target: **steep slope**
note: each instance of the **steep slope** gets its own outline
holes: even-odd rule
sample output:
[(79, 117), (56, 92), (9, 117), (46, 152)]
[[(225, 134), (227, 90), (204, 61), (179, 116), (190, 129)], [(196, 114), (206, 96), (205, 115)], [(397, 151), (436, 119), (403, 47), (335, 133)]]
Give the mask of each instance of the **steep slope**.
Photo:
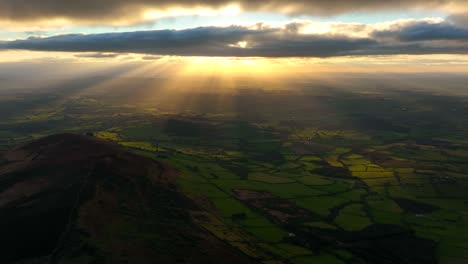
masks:
[(174, 179), (165, 166), (154, 161), (125, 151), (116, 145), (90, 137), (68, 134), (60, 134), (35, 141), (4, 154), (3, 163), (0, 167), (0, 231), (1, 263), (248, 263), (253, 261), (194, 224), (191, 219), (190, 212), (199, 210), (193, 202), (178, 191), (173, 183)]

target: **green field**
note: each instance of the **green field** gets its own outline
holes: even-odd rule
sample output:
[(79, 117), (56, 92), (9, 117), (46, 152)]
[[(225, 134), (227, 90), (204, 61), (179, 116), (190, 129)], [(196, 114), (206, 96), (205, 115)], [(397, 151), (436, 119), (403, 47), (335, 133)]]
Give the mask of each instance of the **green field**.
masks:
[[(414, 251), (400, 253), (411, 263), (424, 263), (417, 256), (428, 255), (441, 264), (468, 263), (468, 165), (468, 142), (465, 137), (468, 133), (468, 100), (441, 97), (421, 92), (420, 97), (403, 97), (390, 91), (372, 92), (365, 90), (349, 91), (317, 88), (314, 92), (284, 92), (284, 95), (261, 90), (257, 95), (230, 94), (236, 101), (236, 111), (215, 109), (208, 94), (193, 94), (176, 111), (164, 99), (156, 98), (134, 107), (125, 103), (123, 96), (105, 100), (97, 94), (83, 94), (57, 101), (47, 101), (53, 90), (41, 105), (33, 105), (22, 112), (2, 111), (0, 125), (0, 151), (36, 138), (60, 132), (93, 133), (96, 137), (114, 142), (134, 152), (167, 164), (176, 169), (178, 189), (198, 201), (215, 224), (200, 221), (199, 225), (233, 246), (264, 263), (373, 263), (373, 256), (365, 255), (362, 251), (386, 255), (386, 250), (396, 252), (414, 244)], [(460, 110), (456, 117), (443, 109), (447, 104)], [(372, 248), (374, 239), (386, 246), (385, 250)], [(416, 106), (402, 113), (400, 109), (409, 102)], [(250, 107), (254, 98), (258, 111)], [(318, 106), (308, 102), (316, 98)], [(289, 102), (280, 104), (285, 97)], [(324, 108), (326, 113), (316, 113)]]

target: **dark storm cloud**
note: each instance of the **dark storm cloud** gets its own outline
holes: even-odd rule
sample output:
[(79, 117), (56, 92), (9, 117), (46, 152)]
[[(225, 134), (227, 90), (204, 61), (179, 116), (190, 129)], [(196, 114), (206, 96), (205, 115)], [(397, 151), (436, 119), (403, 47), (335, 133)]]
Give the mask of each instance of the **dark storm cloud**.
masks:
[(373, 32), (370, 38), (353, 38), (337, 34), (324, 35), (304, 34), (299, 33), (301, 25), (296, 23), (287, 25), (283, 28), (262, 28), (252, 29), (240, 26), (222, 27), (204, 27), (182, 30), (168, 30), (146, 31), (84, 35), (79, 34), (58, 36), (46, 38), (32, 38), (4, 43), (2, 48), (47, 51), (91, 52), (98, 54), (115, 53), (140, 53), (152, 55), (211, 56), (236, 56), (281, 57), (325, 57), (355, 55), (397, 54), (468, 54), (468, 47), (465, 42), (468, 38), (467, 30), (445, 22), (439, 23), (429, 23), (423, 22), (402, 26), (396, 26), (391, 30)]
[(381, 31), (376, 31), (373, 35), (378, 38), (394, 38), (404, 42), (413, 41), (420, 41), (443, 40), (468, 40), (468, 28), (464, 28), (447, 22), (439, 23), (419, 22), (414, 24), (410, 25), (404, 27)]
[(109, 21), (117, 19), (125, 19), (134, 20), (133, 17), (141, 15), (141, 11), (147, 9), (166, 9), (172, 7), (179, 7), (190, 8), (200, 6), (217, 8), (231, 4), (238, 4), (244, 9), (252, 11), (260, 10), (279, 11), (278, 12), (326, 15), (348, 12), (378, 10), (405, 10), (413, 8), (428, 9), (440, 9), (446, 6), (463, 6), (465, 0), (388, 0), (384, 1), (366, 0), (267, 0), (260, 1), (244, 0), (233, 1), (229, 0), (117, 0), (83, 0), (77, 1), (55, 0), (0, 0), (0, 18), (8, 20), (21, 22), (32, 20), (55, 18), (65, 18), (73, 20), (98, 21)]

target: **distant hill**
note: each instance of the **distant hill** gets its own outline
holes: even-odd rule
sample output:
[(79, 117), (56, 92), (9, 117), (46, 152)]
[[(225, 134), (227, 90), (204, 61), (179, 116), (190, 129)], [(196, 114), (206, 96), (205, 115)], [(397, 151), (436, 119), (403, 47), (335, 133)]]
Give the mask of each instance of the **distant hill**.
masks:
[(0, 263), (206, 263), (252, 263), (250, 259), (194, 224), (190, 216), (190, 211), (200, 210), (195, 203), (177, 190), (174, 183), (174, 175), (169, 168), (153, 160), (130, 153), (115, 144), (87, 136), (68, 134), (59, 134), (34, 141), (5, 153), (0, 168)]

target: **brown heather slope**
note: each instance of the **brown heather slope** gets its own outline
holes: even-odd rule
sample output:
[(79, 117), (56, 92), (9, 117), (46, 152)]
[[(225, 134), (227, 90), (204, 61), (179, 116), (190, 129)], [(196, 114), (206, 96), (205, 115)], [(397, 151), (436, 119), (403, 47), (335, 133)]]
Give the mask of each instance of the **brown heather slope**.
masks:
[(190, 211), (200, 210), (191, 200), (178, 191), (174, 184), (173, 174), (158, 162), (125, 151), (117, 145), (91, 137), (69, 134), (60, 134), (41, 139), (5, 153), (0, 170), (0, 263), (190, 263), (252, 263), (250, 259), (195, 225), (191, 220)]

